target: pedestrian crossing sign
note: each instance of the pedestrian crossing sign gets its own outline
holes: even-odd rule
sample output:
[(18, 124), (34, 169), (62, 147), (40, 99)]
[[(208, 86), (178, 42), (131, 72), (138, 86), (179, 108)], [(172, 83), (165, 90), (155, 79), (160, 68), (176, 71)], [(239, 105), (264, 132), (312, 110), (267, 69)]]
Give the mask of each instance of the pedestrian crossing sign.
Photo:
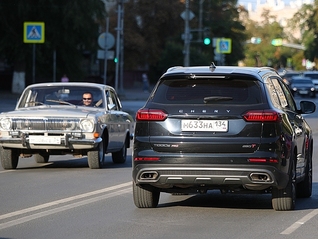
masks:
[(23, 42), (26, 43), (44, 43), (45, 41), (45, 26), (44, 22), (24, 22), (24, 33)]
[(219, 53), (226, 54), (230, 54), (232, 49), (231, 50), (232, 46), (231, 47), (232, 40), (229, 38), (218, 38), (216, 42), (216, 52)]

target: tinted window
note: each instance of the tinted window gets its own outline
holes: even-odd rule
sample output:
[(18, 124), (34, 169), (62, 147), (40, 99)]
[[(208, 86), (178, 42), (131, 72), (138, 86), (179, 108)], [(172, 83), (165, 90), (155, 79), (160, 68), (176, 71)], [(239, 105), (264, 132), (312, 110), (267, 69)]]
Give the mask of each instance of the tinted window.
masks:
[(313, 79), (318, 79), (318, 73), (304, 73), (304, 76), (309, 77)]
[(199, 104), (204, 103), (204, 98), (209, 97), (215, 99), (209, 101), (209, 103), (236, 104), (258, 104), (262, 102), (261, 97), (261, 92), (260, 87), (257, 81), (236, 79), (234, 80), (217, 79), (191, 80), (180, 79), (178, 80), (168, 80), (161, 82), (156, 91), (153, 101), (158, 103), (181, 104)]

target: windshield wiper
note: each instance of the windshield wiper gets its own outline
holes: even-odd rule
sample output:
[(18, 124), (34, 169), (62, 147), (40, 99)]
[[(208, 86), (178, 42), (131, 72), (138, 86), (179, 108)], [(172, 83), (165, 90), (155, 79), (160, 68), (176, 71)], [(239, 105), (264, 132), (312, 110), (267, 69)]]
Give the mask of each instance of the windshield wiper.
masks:
[(219, 96), (210, 96), (208, 97), (204, 97), (204, 103), (214, 102), (221, 101), (229, 101), (233, 100), (233, 97)]

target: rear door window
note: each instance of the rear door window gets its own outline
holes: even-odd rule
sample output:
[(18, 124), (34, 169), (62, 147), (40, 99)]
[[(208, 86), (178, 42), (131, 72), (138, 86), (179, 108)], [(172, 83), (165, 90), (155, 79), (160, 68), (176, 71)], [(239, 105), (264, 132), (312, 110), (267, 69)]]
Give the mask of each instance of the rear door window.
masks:
[(153, 101), (157, 103), (172, 104), (202, 104), (207, 103), (214, 104), (212, 103), (223, 104), (236, 104), (245, 105), (258, 104), (262, 103), (261, 91), (260, 86), (258, 81), (254, 80), (235, 79), (231, 80), (219, 79), (205, 79), (203, 80), (199, 79), (193, 80), (181, 79), (173, 80), (169, 79), (160, 83), (154, 95)]

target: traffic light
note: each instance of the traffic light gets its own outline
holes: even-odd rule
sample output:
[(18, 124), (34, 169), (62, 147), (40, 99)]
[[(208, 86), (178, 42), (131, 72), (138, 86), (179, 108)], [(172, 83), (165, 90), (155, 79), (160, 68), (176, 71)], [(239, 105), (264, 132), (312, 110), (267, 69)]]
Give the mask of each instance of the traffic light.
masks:
[(204, 43), (205, 45), (209, 45), (211, 43), (211, 39), (209, 37), (205, 37), (204, 39)]
[(257, 37), (252, 37), (250, 41), (251, 41), (252, 44), (260, 44), (261, 42), (261, 38)]
[(271, 42), (272, 45), (275, 46), (282, 46), (283, 42), (284, 41), (280, 38), (276, 38), (278, 39), (273, 39)]
[(114, 61), (116, 64), (118, 61), (118, 60), (115, 56)]

